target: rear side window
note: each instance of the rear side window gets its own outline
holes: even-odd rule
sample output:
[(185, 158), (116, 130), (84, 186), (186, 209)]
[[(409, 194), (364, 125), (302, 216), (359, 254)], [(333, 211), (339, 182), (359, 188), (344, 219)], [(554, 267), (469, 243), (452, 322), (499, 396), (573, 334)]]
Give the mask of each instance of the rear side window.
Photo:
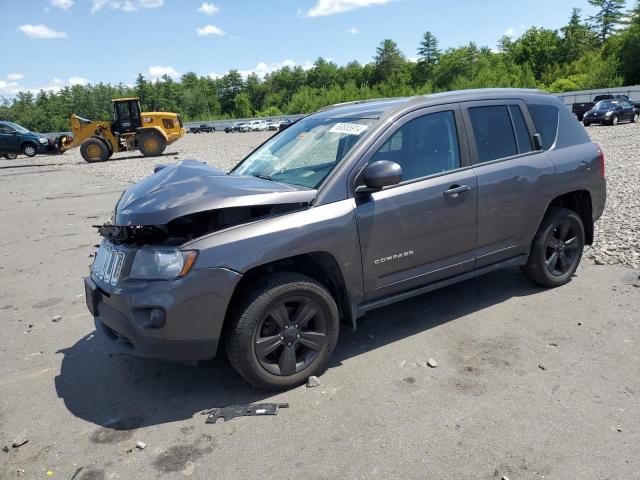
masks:
[(547, 105), (528, 105), (528, 108), (534, 123), (536, 131), (542, 136), (543, 150), (549, 150), (555, 142), (557, 134), (558, 124), (558, 118), (559, 112), (556, 107)]
[(475, 107), (469, 109), (469, 114), (475, 138), (476, 145), (478, 153), (478, 162), (482, 163), (493, 160), (517, 155), (518, 151), (510, 116), (506, 105), (495, 105), (497, 106)]

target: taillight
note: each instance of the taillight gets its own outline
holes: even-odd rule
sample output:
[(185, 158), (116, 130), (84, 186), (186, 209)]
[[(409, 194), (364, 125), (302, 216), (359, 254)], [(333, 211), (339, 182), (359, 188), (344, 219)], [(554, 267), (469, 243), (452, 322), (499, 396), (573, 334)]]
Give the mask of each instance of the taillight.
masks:
[(605, 178), (605, 158), (604, 153), (600, 147), (600, 146), (596, 144), (596, 148), (597, 148), (599, 153), (598, 158), (599, 159), (601, 172), (602, 178)]

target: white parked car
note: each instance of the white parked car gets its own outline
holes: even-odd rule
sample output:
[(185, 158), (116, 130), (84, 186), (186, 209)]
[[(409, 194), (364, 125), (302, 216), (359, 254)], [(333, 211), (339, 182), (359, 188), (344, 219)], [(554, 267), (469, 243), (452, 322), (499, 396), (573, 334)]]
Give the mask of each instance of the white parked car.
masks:
[(255, 120), (249, 123), (251, 132), (252, 131), (264, 131), (267, 129), (267, 125), (265, 121), (263, 120)]

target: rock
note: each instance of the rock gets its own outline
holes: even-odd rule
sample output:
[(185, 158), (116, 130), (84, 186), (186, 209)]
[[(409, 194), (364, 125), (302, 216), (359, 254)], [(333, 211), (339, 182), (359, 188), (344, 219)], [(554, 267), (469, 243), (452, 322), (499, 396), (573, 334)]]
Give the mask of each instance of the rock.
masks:
[(2, 450), (6, 453), (9, 452), (9, 448), (8, 446), (4, 446)]
[(317, 376), (310, 376), (308, 379), (306, 386), (307, 388), (311, 388), (315, 387), (320, 386), (320, 382)]
[(12, 446), (13, 448), (17, 448), (29, 442), (29, 438), (27, 436), (27, 431), (23, 431), (18, 434), (18, 435), (13, 441)]
[(406, 360), (402, 360), (401, 362), (400, 360), (399, 366), (401, 367), (405, 367), (406, 363), (407, 363)]
[(502, 476), (501, 480), (509, 480), (509, 478), (505, 476)]
[(55, 316), (51, 318), (53, 319), (51, 321), (56, 323), (61, 321), (62, 320), (62, 316), (60, 315), (55, 315)]
[(538, 365), (538, 369), (539, 368), (544, 371), (546, 371), (547, 368), (546, 367), (543, 363), (541, 363)]
[(142, 442), (143, 441), (138, 441), (136, 444), (136, 448), (142, 450), (146, 448), (146, 443)]
[(436, 368), (438, 365), (435, 359), (431, 358), (430, 357), (427, 361), (427, 366), (431, 368)]

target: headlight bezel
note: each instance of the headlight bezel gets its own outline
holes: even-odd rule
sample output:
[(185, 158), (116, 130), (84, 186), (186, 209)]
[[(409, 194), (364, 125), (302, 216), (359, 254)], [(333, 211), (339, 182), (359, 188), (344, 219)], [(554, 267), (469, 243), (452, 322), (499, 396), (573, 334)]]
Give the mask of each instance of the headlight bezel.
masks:
[(129, 278), (136, 280), (152, 281), (173, 280), (184, 277), (191, 269), (198, 255), (198, 251), (194, 250), (183, 250), (173, 247), (145, 246), (138, 249), (135, 253), (129, 272)]
[(48, 139), (45, 137), (39, 137), (38, 140), (38, 142), (42, 145), (46, 144), (48, 143)]

